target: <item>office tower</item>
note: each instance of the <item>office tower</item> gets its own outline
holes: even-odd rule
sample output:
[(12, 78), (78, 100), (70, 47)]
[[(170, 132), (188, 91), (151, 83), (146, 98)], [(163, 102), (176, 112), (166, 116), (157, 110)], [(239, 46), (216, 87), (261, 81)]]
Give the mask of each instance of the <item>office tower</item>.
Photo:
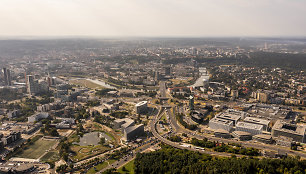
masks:
[(194, 110), (194, 98), (195, 97), (191, 96), (189, 98), (189, 106), (190, 110)]
[(165, 67), (165, 75), (171, 75), (171, 67)]
[(3, 72), (4, 76), (3, 75), (4, 79), (4, 82), (5, 86), (11, 86), (11, 79), (10, 70), (6, 68), (3, 68)]

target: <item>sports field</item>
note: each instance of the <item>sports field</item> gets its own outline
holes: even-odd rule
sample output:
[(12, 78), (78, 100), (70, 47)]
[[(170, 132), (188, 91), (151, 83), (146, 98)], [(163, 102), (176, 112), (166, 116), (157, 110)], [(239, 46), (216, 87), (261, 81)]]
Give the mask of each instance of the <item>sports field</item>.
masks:
[(46, 140), (40, 139), (36, 141), (31, 145), (25, 148), (21, 153), (17, 154), (16, 154), (15, 158), (16, 157), (24, 158), (37, 159), (42, 155), (54, 145), (56, 144), (56, 141), (54, 140)]

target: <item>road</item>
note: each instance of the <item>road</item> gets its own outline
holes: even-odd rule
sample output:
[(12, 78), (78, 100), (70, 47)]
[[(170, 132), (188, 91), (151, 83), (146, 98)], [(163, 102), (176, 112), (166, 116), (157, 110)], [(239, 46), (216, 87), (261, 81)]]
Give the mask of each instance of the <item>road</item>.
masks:
[(156, 138), (152, 138), (142, 143), (144, 144), (140, 146), (133, 150), (132, 150), (126, 155), (121, 158), (110, 165), (109, 165), (97, 173), (101, 173), (108, 169), (113, 168), (119, 169), (121, 167), (127, 163), (135, 158), (137, 153), (140, 153), (145, 151), (153, 146), (155, 146), (158, 142)]
[(279, 146), (275, 145), (264, 144), (260, 143), (255, 143), (243, 141), (239, 141), (227, 139), (220, 138), (214, 137), (209, 137), (202, 135), (196, 133), (198, 132), (191, 131), (186, 129), (179, 125), (178, 124), (174, 115), (172, 112), (169, 112), (169, 117), (171, 121), (170, 123), (171, 123), (175, 130), (179, 133), (186, 133), (189, 137), (193, 137), (198, 139), (202, 139), (206, 138), (211, 141), (216, 141), (226, 143), (236, 143), (240, 144), (245, 147), (251, 147), (264, 150), (269, 150), (274, 151), (279, 149), (280, 150), (283, 152), (287, 153), (288, 155), (292, 155), (296, 156), (296, 155), (301, 157), (306, 158), (306, 154), (302, 152), (292, 151), (284, 147)]
[[(162, 115), (163, 114), (161, 114), (156, 117), (150, 122), (150, 126), (152, 133), (154, 136), (155, 137), (162, 142), (171, 146), (175, 147), (179, 149), (185, 149), (193, 151), (197, 151), (198, 152), (212, 155), (223, 156), (229, 157), (233, 154), (227, 153), (215, 152), (202, 150), (198, 149), (195, 147), (191, 145), (188, 147), (182, 146), (182, 144), (174, 142), (171, 141), (161, 136), (156, 130), (156, 124), (160, 119)], [(176, 121), (175, 119), (171, 119), (170, 122), (171, 122), (170, 124), (176, 125), (178, 126)], [(169, 110), (165, 112), (167, 113), (171, 113), (170, 109), (165, 109), (167, 110)], [(177, 126), (176, 129), (178, 128)]]

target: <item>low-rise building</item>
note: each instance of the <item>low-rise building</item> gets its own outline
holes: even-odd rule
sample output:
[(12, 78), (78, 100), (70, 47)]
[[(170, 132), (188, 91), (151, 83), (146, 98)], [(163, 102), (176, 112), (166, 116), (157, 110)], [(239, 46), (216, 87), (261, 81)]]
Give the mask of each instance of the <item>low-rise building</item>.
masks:
[(216, 118), (211, 119), (209, 122), (209, 127), (212, 129), (222, 129), (227, 131), (230, 132), (233, 130), (233, 125), (234, 125), (232, 121), (228, 120), (226, 120), (218, 118), (214, 117)]
[(250, 140), (252, 139), (252, 135), (248, 132), (240, 131), (235, 131), (233, 132), (232, 133), (233, 137), (237, 138), (241, 141), (245, 141)]
[(253, 136), (253, 140), (257, 140), (256, 141), (268, 144), (271, 144), (273, 141), (272, 136), (267, 134), (258, 134)]
[(231, 136), (229, 132), (223, 129), (218, 129), (214, 131), (214, 133), (215, 137), (224, 138), (231, 138)]
[(29, 122), (33, 123), (41, 120), (42, 119), (48, 118), (49, 116), (49, 114), (45, 112), (39, 112), (41, 113), (37, 113), (29, 117), (28, 118), (28, 122)]
[(238, 122), (236, 126), (236, 131), (241, 131), (248, 132), (253, 135), (261, 134), (263, 129), (263, 125), (260, 125), (251, 123), (243, 122)]
[(296, 142), (300, 142), (305, 143), (306, 141), (305, 135), (305, 131), (306, 127), (303, 125), (297, 125), (288, 123), (284, 121), (279, 120), (278, 119), (272, 128), (272, 136), (274, 137), (278, 137), (282, 136), (290, 138), (292, 138), (292, 140)]
[(263, 126), (263, 130), (265, 131), (269, 131), (269, 128), (270, 120), (267, 120), (254, 117), (246, 117), (244, 120), (244, 122), (256, 124), (261, 125)]

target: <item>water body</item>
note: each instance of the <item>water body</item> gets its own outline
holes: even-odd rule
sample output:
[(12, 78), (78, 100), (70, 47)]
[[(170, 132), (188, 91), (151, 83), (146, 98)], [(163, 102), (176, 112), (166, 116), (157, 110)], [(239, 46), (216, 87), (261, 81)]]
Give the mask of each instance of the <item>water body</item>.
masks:
[(89, 132), (91, 133), (87, 133), (83, 135), (84, 136), (80, 138), (80, 142), (78, 144), (82, 146), (94, 145), (98, 145), (99, 143), (101, 138), (104, 137), (106, 141), (106, 142), (112, 140), (112, 138), (103, 132)]
[(190, 86), (193, 87), (203, 87), (203, 83), (204, 81), (208, 81), (209, 79), (209, 75), (206, 68), (204, 67), (200, 67), (199, 70), (200, 76), (193, 85)]
[(107, 85), (104, 81), (89, 79), (85, 79), (93, 83), (95, 83), (106, 88), (111, 89), (115, 89), (117, 88), (112, 86), (108, 84)]

